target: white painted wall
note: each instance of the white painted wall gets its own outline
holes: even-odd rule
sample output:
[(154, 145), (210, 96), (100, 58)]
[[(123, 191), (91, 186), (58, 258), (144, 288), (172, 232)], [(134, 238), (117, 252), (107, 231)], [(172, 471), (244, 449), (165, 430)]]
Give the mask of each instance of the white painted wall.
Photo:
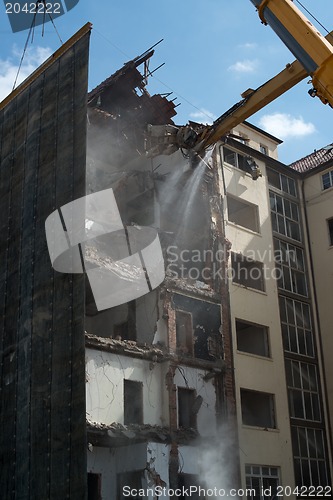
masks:
[(165, 385), (166, 363), (161, 364), (130, 357), (92, 349), (86, 349), (86, 404), (87, 418), (92, 421), (107, 424), (115, 422), (123, 424), (123, 380), (127, 379), (143, 383), (143, 412), (145, 424), (164, 426), (168, 424), (169, 418), (166, 386)]
[[(263, 176), (254, 182), (250, 175), (228, 165), (224, 165), (224, 175), (227, 192), (259, 207), (260, 231), (256, 233), (235, 224), (226, 222), (226, 237), (232, 243), (231, 250), (263, 263), (266, 269), (265, 291), (256, 291), (230, 282), (231, 321), (232, 321), (238, 428), (242, 487), (245, 488), (245, 464), (267, 465), (280, 467), (282, 484), (294, 487), (294, 479), (288, 402), (285, 377), (284, 361), (278, 299), (277, 285), (274, 272), (275, 264), (267, 180), (265, 164), (256, 159)], [(277, 429), (271, 430), (246, 426), (242, 424), (240, 393), (241, 388), (274, 394)], [(270, 359), (237, 351), (235, 318), (269, 327)], [(221, 193), (223, 193), (223, 185), (221, 181)], [(225, 216), (227, 220), (227, 210)]]

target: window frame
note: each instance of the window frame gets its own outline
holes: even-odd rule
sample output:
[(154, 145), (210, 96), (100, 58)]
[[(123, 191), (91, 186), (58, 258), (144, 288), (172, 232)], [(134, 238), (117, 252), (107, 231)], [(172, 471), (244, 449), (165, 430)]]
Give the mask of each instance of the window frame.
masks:
[[(256, 495), (255, 497), (247, 495), (247, 500), (251, 500), (253, 499), (260, 500), (264, 500), (268, 497), (263, 497), (262, 494), (263, 490), (273, 485), (268, 485), (265, 480), (276, 479), (276, 487), (281, 484), (280, 473), (280, 467), (274, 466), (263, 465), (245, 464), (245, 472), (246, 490), (255, 490), (259, 493), (259, 497)], [(253, 479), (257, 479), (259, 480), (257, 485), (253, 484)], [(268, 468), (268, 472), (264, 471)], [(275, 474), (272, 472), (276, 470)], [(274, 497), (274, 493), (272, 497)]]
[(317, 366), (314, 364), (287, 358), (285, 359), (286, 371), (286, 379), (289, 397), (290, 417), (294, 419), (304, 420), (317, 423), (322, 421), (322, 412), (320, 400)]
[(315, 359), (315, 345), (313, 335), (312, 316), (310, 304), (302, 301), (280, 295), (279, 300), (280, 318), (284, 351), (290, 353), (305, 356), (311, 359)]
[[(268, 326), (250, 322), (239, 318), (235, 318), (236, 343), (237, 347), (237, 351), (243, 354), (250, 355), (258, 356), (265, 359), (271, 359), (271, 351), (269, 330)], [(262, 329), (264, 337), (263, 340), (264, 352), (265, 350), (266, 354), (256, 352), (242, 349), (240, 345), (241, 344), (240, 340), (241, 332), (251, 327), (258, 328)], [(238, 323), (246, 326), (242, 328), (237, 328)]]
[[(331, 169), (322, 174), (321, 175), (321, 187), (322, 191), (325, 191), (333, 187), (333, 169)], [(328, 176), (328, 185), (325, 185), (324, 177), (325, 177)]]
[[(242, 254), (234, 252), (231, 252), (231, 262), (232, 280), (233, 284), (244, 287), (244, 288), (259, 292), (266, 293), (266, 286), (264, 274), (264, 264), (263, 262), (250, 259), (247, 258)], [(253, 264), (253, 269), (257, 268), (259, 271), (261, 276), (257, 280), (252, 278), (247, 284), (243, 281), (239, 281), (235, 280), (236, 276), (241, 274), (240, 273), (242, 269), (247, 270), (247, 265), (250, 267), (250, 264)], [(241, 262), (247, 263), (244, 267), (240, 267), (240, 272), (238, 272), (238, 269), (234, 267), (234, 263), (236, 265), (241, 264)], [(262, 284), (260, 287), (252, 286), (255, 281)], [(251, 270), (248, 272), (251, 273)]]
[[(302, 235), (300, 219), (300, 212), (298, 203), (290, 200), (275, 192), (270, 190), (269, 193), (270, 207), (273, 232), (299, 242), (302, 242)], [(299, 235), (294, 235), (293, 232), (295, 228)]]
[[(246, 426), (257, 428), (266, 429), (277, 429), (276, 408), (275, 399), (275, 395), (271, 393), (267, 393), (263, 391), (259, 391), (251, 389), (244, 388), (240, 388), (240, 393), (242, 424)], [(262, 397), (261, 403), (263, 403), (265, 397), (268, 405), (265, 410), (269, 416), (270, 423), (264, 421), (267, 416), (262, 416), (263, 420), (261, 420), (258, 410), (258, 406), (256, 404), (256, 411), (252, 412), (248, 410), (246, 411), (249, 407), (245, 408), (246, 405), (244, 401), (244, 397), (246, 394), (249, 398), (249, 399), (254, 406), (255, 402), (255, 398)], [(255, 422), (252, 418), (259, 419)]]
[[(134, 380), (127, 379), (123, 379), (123, 388), (124, 418), (124, 426), (133, 424), (138, 425), (142, 425), (144, 422), (144, 414), (143, 391), (143, 382)], [(134, 383), (136, 386), (136, 388), (140, 390), (139, 397), (137, 401), (137, 407), (133, 413), (133, 406), (135, 402), (133, 395), (127, 394), (126, 385), (128, 389), (130, 386), (134, 387)], [(135, 414), (135, 421), (129, 421), (129, 416)], [(130, 401), (130, 404), (127, 404), (127, 401)]]
[[(226, 197), (227, 205), (227, 211), (228, 221), (240, 227), (255, 233), (260, 234), (259, 206), (243, 199), (232, 195), (227, 193)], [(231, 212), (228, 210), (232, 203), (237, 203), (244, 206), (240, 209), (243, 210), (247, 208), (251, 210), (255, 223), (253, 227), (250, 227), (240, 223), (241, 222), (236, 222), (229, 217), (236, 211)], [(237, 210), (238, 213), (241, 210)]]

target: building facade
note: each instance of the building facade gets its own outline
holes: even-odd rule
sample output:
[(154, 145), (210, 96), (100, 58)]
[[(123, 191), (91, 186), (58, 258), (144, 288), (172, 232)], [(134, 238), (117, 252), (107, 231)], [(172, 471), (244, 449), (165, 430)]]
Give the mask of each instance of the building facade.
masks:
[[(329, 294), (332, 284), (331, 238), (332, 224), (331, 166), (330, 153), (315, 154), (290, 166), (278, 163), (276, 150), (280, 141), (248, 124), (243, 124), (234, 131), (240, 140), (230, 139), (220, 147), (221, 183), (226, 202), (224, 208), (227, 238), (231, 241), (231, 278), (230, 297), (235, 365), (236, 393), (242, 483), (248, 485), (283, 485), (286, 494), (305, 486), (326, 487), (329, 494), (331, 468), (330, 371), (329, 359), (331, 336)], [(254, 181), (244, 162), (249, 156), (259, 167), (263, 176)]]

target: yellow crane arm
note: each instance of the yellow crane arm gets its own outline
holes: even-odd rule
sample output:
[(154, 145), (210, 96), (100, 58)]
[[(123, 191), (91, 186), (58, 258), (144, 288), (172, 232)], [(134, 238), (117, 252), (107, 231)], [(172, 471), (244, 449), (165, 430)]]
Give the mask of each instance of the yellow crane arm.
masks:
[(217, 119), (211, 126), (207, 126), (202, 132), (194, 149), (198, 151), (207, 147), (215, 143), (237, 125), (241, 123), (248, 118), (297, 84), (307, 76), (306, 72), (299, 61), (295, 61), (291, 64), (288, 64), (284, 70), (255, 90), (250, 89), (242, 94), (244, 98)]
[(312, 24), (295, 5), (292, 0), (250, 0), (255, 6), (263, 23), (269, 25), (276, 33), (283, 42), (300, 62), (307, 72), (312, 78), (312, 82), (314, 89), (313, 94), (319, 97), (324, 104), (328, 103), (333, 107), (333, 49), (331, 44)]
[(255, 6), (263, 23), (269, 24), (297, 59), (277, 75), (257, 89), (247, 91), (242, 95), (243, 99), (222, 115), (211, 125), (190, 124), (182, 127), (177, 127), (173, 125), (149, 125), (146, 140), (146, 150), (148, 156), (155, 156), (159, 154), (170, 154), (179, 148), (183, 148), (195, 152), (200, 155), (207, 147), (214, 144), (232, 129), (287, 91), (307, 76), (311, 76), (313, 88), (308, 92), (312, 97), (318, 96), (323, 103), (333, 106), (333, 32), (329, 33), (326, 38), (320, 33), (293, 3), (292, 0), (250, 0)]

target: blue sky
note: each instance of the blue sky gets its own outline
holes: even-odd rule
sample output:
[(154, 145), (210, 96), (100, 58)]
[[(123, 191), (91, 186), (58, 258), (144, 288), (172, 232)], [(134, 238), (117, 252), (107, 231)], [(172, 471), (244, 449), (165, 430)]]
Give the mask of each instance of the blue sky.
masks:
[[(293, 61), (293, 57), (271, 29), (262, 25), (250, 0), (184, 0), (161, 2), (155, 0), (127, 1), (103, 0), (96, 2), (89, 0), (80, 0), (79, 4), (69, 12), (54, 21), (63, 42), (89, 20), (93, 25), (91, 44), (89, 79), (89, 89), (93, 88), (129, 60), (140, 54), (163, 38), (163, 42), (157, 46), (155, 54), (151, 61), (151, 69), (165, 63), (150, 79), (148, 90), (151, 94), (172, 91), (178, 105), (176, 124), (185, 124), (189, 119), (206, 122), (219, 116), (241, 98), (240, 94), (249, 87), (256, 88), (283, 69), (287, 63)], [(307, 91), (310, 87), (305, 80), (251, 118), (251, 122), (285, 141), (279, 149), (279, 159), (287, 164), (333, 142), (331, 130), (333, 110), (308, 96)], [(0, 99), (4, 98), (11, 90), (28, 32), (12, 33), (4, 5), (0, 4), (2, 11), (0, 18)], [(51, 53), (59, 47), (60, 43), (53, 26), (49, 22), (45, 27), (44, 37), (41, 36), (41, 27), (36, 28), (33, 42), (23, 63), (21, 77), (25, 77)], [(333, 2), (329, 0), (319, 0), (315, 3), (308, 0), (302, 0), (303, 4), (323, 23), (328, 30), (333, 29)]]

